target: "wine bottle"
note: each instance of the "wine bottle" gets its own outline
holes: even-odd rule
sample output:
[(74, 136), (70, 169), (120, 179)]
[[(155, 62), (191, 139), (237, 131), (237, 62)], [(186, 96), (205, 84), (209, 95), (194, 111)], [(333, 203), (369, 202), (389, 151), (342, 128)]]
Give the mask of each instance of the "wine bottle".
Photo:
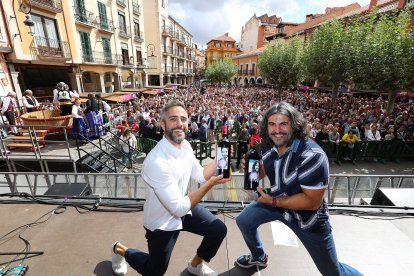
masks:
[(259, 169), (260, 156), (259, 154), (254, 148), (250, 149), (246, 155), (245, 169), (244, 188), (246, 190), (256, 190), (259, 184), (259, 174), (260, 170)]
[(217, 147), (217, 151), (216, 156), (217, 154), (216, 161), (216, 172), (217, 176), (222, 174), (224, 178), (229, 178), (230, 176), (230, 143), (227, 137), (223, 137), (219, 142)]

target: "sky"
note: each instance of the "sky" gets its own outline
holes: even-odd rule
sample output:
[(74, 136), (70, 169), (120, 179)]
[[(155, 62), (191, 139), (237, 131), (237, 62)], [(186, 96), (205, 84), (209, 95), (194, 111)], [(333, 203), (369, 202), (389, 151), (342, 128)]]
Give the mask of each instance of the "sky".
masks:
[(169, 14), (193, 35), (193, 42), (198, 44), (199, 49), (205, 49), (208, 42), (212, 39), (227, 33), (238, 42), (240, 41), (241, 28), (253, 15), (260, 16), (266, 13), (270, 16), (276, 14), (277, 17), (282, 17), (283, 21), (288, 22), (303, 23), (307, 14), (324, 13), (326, 7), (339, 7), (348, 5), (357, 2), (362, 6), (369, 4), (370, 0), (276, 0), (169, 0)]

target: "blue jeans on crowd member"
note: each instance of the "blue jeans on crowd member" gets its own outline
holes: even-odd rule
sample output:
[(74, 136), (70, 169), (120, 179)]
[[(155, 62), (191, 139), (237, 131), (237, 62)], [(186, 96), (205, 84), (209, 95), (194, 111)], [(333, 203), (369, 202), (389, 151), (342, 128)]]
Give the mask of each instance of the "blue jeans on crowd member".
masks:
[(283, 209), (277, 208), (259, 203), (253, 201), (250, 205), (246, 207), (236, 219), (237, 224), (249, 249), (254, 260), (259, 260), (265, 257), (264, 249), (257, 230), (260, 225), (269, 222), (277, 220), (285, 224), (294, 232), (304, 245), (322, 275), (336, 275), (357, 276), (362, 274), (355, 269), (338, 261), (333, 237), (332, 233), (324, 234), (317, 234), (309, 232), (289, 222), (283, 218)]
[[(152, 231), (146, 229), (146, 237), (148, 245), (148, 253), (135, 249), (128, 249), (125, 254), (125, 259), (130, 266), (144, 276), (160, 276), (164, 275), (168, 267), (169, 261), (175, 244), (181, 230), (171, 231), (156, 230)], [(227, 232), (227, 228), (223, 222), (212, 214), (206, 209), (200, 205), (196, 205), (191, 211), (192, 215), (187, 215), (182, 218), (183, 223), (183, 227), (182, 231), (190, 232), (204, 237), (197, 251), (197, 255), (208, 263), (216, 254)]]
[[(133, 154), (133, 152), (131, 148), (129, 152), (125, 152), (121, 146), (121, 152), (123, 153), (122, 158), (122, 160), (123, 164), (127, 164), (127, 162), (130, 163), (129, 161), (132, 160)], [(132, 167), (132, 164), (131, 165)]]

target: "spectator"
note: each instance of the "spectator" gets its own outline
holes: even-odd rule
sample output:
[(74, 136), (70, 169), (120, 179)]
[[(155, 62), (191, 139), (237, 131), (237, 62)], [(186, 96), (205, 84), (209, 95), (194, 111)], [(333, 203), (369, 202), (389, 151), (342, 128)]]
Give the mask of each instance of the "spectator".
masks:
[(22, 99), (23, 105), (26, 109), (26, 112), (33, 112), (40, 109), (40, 105), (37, 100), (33, 95), (33, 93), (32, 91), (28, 89), (23, 92), (23, 96)]
[(8, 92), (7, 96), (3, 98), (3, 100), (1, 104), (1, 109), (2, 119), (4, 115), (6, 117), (11, 130), (11, 134), (16, 135), (18, 135), (15, 118), (16, 105), (15, 101), (16, 97), (16, 93), (12, 91)]
[(207, 142), (208, 140), (208, 127), (206, 123), (206, 119), (204, 118), (201, 119), (201, 124), (199, 129), (198, 130), (198, 139), (202, 142)]
[[(125, 128), (124, 132), (123, 133), (120, 138), (121, 148), (122, 153), (123, 153), (122, 157), (122, 161), (128, 168), (132, 168), (133, 160), (133, 156), (134, 150), (137, 146), (137, 141), (135, 135), (130, 132), (132, 131), (128, 128)], [(127, 163), (129, 160), (129, 166), (128, 163)]]

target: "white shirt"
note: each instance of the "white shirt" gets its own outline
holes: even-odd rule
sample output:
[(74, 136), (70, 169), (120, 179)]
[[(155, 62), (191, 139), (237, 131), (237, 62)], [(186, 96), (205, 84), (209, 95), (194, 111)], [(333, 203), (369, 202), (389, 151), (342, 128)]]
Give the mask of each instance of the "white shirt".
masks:
[(147, 156), (143, 164), (142, 175), (145, 184), (145, 195), (146, 201), (144, 205), (144, 226), (151, 231), (158, 229), (166, 231), (182, 230), (182, 222), (181, 218), (189, 212), (191, 208), (191, 204), (190, 199), (186, 195), (190, 178), (200, 183), (204, 183), (203, 168), (194, 156), (192, 147), (187, 140), (182, 141), (181, 150), (175, 147), (164, 137)]
[(23, 106), (26, 108), (32, 108), (40, 106), (37, 100), (33, 97), (29, 97), (30, 98), (34, 101), (34, 105), (30, 104), (28, 101), (28, 97), (25, 96), (22, 97)]
[(72, 116), (75, 118), (83, 118), (83, 117), (79, 115), (78, 110), (79, 109), (82, 107), (78, 106), (76, 104), (72, 106)]
[(129, 139), (127, 141), (126, 138), (124, 135), (121, 135), (120, 140), (124, 141), (124, 143), (121, 142), (121, 144), (122, 148), (125, 153), (129, 153), (130, 152), (130, 148), (135, 149), (137, 144), (137, 142), (136, 138), (134, 134), (131, 134)]
[(3, 98), (3, 103), (1, 111), (1, 114), (3, 114), (7, 111), (11, 101), (12, 104), (14, 108), (15, 105), (15, 103), (14, 99), (9, 96), (7, 96)]
[(381, 140), (380, 132), (378, 130), (375, 132), (375, 136), (372, 132), (372, 130), (370, 130), (366, 132), (366, 137), (368, 141), (373, 141), (377, 140), (377, 141)]

